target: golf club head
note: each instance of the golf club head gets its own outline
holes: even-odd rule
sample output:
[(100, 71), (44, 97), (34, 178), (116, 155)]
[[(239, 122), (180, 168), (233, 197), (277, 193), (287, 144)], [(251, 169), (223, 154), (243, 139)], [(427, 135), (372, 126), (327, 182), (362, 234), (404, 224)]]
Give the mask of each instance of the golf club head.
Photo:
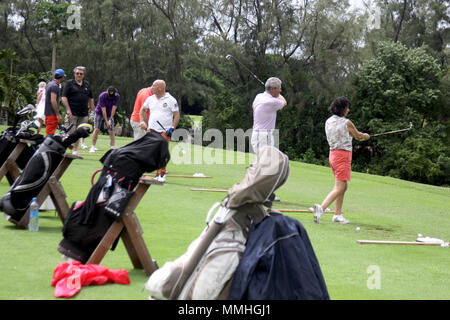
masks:
[(34, 105), (30, 104), (27, 105), (27, 106), (17, 112), (18, 117), (19, 116), (22, 116), (35, 111), (36, 109)]
[(93, 132), (93, 128), (91, 124), (87, 123), (84, 123), (80, 124), (77, 128), (77, 130), (81, 128), (82, 128), (89, 134)]
[(35, 121), (27, 120), (25, 120), (20, 123), (20, 127), (18, 131), (16, 132), (16, 136), (17, 136), (26, 131), (30, 128), (37, 128)]

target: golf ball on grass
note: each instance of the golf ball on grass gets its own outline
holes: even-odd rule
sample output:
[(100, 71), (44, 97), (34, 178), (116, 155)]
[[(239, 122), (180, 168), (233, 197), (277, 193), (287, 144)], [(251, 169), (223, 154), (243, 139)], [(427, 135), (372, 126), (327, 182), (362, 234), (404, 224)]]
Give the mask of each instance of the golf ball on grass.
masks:
[(360, 231), (360, 227), (356, 227), (356, 231)]

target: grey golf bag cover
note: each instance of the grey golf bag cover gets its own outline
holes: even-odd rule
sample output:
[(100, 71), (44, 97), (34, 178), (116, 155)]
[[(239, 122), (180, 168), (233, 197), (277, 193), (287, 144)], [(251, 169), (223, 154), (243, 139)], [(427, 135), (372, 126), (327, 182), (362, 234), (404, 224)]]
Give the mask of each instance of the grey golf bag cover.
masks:
[[(214, 204), (207, 214), (207, 226), (199, 237), (189, 245), (187, 252), (172, 262), (168, 262), (150, 276), (145, 286), (152, 298), (158, 299), (203, 300), (227, 299), (235, 271), (245, 249), (250, 227), (252, 222), (261, 222), (268, 213), (262, 205), (271, 206), (270, 199), (275, 190), (282, 186), (287, 180), (290, 171), (288, 157), (277, 149), (269, 146), (261, 150), (256, 163), (249, 167), (243, 181), (234, 185), (228, 192), (227, 197), (220, 203)], [(214, 218), (210, 221), (210, 216), (215, 212)]]
[[(16, 130), (12, 127), (5, 130), (0, 137), (0, 167), (1, 167), (13, 151), (21, 139), (24, 139), (33, 141), (37, 144), (33, 145), (26, 145), (24, 149), (16, 160), (18, 166), (22, 171), (37, 149), (40, 144), (44, 141), (44, 137), (39, 134), (35, 134), (32, 132), (28, 131), (17, 134)], [(11, 185), (14, 181), (8, 172), (6, 175), (9, 182)]]
[[(24, 120), (25, 117), (35, 111), (35, 107), (30, 104), (18, 112), (15, 116), (13, 125), (1, 133), (0, 140), (0, 168), (12, 152), (21, 139), (31, 140), (35, 142), (35, 145), (27, 145), (25, 148), (16, 160), (18, 167), (23, 170), (30, 159), (39, 146), (44, 140), (43, 136), (32, 131), (31, 128), (36, 127), (34, 121)], [(11, 185), (14, 181), (11, 175), (7, 172), (6, 177)]]
[(31, 202), (32, 198), (37, 196), (45, 185), (63, 158), (66, 150), (69, 146), (80, 138), (89, 136), (90, 128), (81, 126), (73, 133), (67, 136), (48, 136), (41, 145), (28, 162), (24, 169), (11, 187), (8, 193), (4, 195), (0, 201), (0, 211), (3, 211), (11, 222), (16, 223), (20, 220), (28, 209)]
[(120, 211), (124, 209), (143, 173), (156, 170), (165, 166), (170, 158), (168, 144), (161, 135), (151, 132), (140, 139), (120, 148), (108, 151), (100, 160), (103, 165), (102, 172), (97, 182), (92, 187), (84, 202), (73, 204), (66, 217), (62, 231), (63, 237), (57, 248), (59, 252), (82, 263), (86, 263), (89, 258), (113, 222), (120, 221)]

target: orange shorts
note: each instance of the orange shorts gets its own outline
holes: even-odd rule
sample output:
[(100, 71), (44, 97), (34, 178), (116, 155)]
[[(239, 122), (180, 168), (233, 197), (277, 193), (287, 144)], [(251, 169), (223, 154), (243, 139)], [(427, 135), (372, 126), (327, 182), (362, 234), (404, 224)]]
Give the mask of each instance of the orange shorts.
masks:
[(336, 180), (341, 181), (350, 181), (351, 171), (352, 151), (340, 150), (330, 150), (329, 158), (329, 162)]
[(58, 120), (56, 115), (48, 115), (50, 116), (45, 116), (46, 134), (49, 135), (53, 135), (55, 132), (58, 126)]

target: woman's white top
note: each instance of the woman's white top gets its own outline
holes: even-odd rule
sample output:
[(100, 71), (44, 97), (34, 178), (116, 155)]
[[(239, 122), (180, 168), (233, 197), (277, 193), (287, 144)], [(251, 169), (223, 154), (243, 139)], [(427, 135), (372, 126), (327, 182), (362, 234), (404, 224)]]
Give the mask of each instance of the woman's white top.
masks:
[(348, 130), (348, 119), (344, 117), (340, 117), (336, 115), (334, 115), (327, 119), (325, 125), (325, 129), (327, 140), (331, 150), (341, 150), (352, 151), (352, 137)]

